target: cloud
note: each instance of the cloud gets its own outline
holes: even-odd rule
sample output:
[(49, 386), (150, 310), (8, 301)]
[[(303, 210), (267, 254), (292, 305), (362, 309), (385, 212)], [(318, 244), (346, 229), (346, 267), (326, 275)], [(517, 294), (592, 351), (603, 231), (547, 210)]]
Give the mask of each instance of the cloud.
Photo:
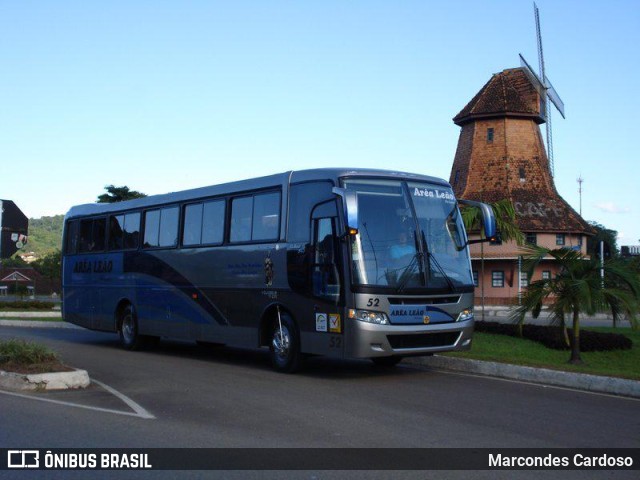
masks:
[(603, 203), (594, 204), (594, 207), (604, 212), (609, 213), (618, 214), (625, 213), (629, 213), (631, 210), (627, 207), (622, 207), (617, 205), (612, 202), (605, 202)]

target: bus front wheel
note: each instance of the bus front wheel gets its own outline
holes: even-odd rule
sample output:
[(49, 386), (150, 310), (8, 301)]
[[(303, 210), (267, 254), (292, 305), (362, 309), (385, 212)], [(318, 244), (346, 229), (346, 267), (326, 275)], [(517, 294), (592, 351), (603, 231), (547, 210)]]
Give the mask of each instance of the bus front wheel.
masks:
[(281, 314), (279, 318), (275, 319), (271, 330), (270, 343), (269, 345), (270, 349), (271, 363), (276, 370), (285, 373), (292, 373), (300, 369), (302, 362), (302, 355), (300, 349), (300, 340), (298, 330), (292, 319), (286, 314)]

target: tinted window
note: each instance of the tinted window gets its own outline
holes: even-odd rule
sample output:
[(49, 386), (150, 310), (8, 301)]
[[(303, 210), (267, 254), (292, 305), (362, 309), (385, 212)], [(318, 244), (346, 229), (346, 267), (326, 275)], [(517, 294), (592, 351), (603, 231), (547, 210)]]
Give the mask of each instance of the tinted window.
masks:
[(155, 247), (159, 246), (159, 238), (160, 216), (160, 210), (154, 210), (152, 211), (147, 211), (145, 214), (144, 246), (145, 247)]
[(125, 249), (134, 249), (138, 248), (140, 233), (140, 213), (132, 213), (125, 216), (124, 227), (124, 241), (123, 241)]
[(271, 193), (256, 195), (254, 198), (253, 221), (252, 240), (274, 240), (278, 238), (279, 225), (280, 197), (280, 192)]
[(177, 245), (179, 213), (179, 208), (176, 206), (164, 208), (160, 210), (154, 210), (145, 212), (145, 222), (144, 247), (169, 247)]
[(119, 215), (110, 217), (109, 224), (109, 236), (108, 245), (110, 250), (117, 250), (123, 248), (124, 226), (124, 215)]
[(252, 212), (253, 208), (253, 197), (244, 197), (233, 199), (231, 206), (231, 216), (230, 239), (231, 242), (236, 242), (251, 241)]
[(185, 215), (183, 237), (183, 245), (187, 246), (201, 244), (202, 218), (203, 204), (195, 204), (193, 205), (189, 205), (185, 207)]
[(66, 246), (65, 250), (67, 254), (71, 254), (76, 253), (78, 241), (78, 229), (79, 221), (72, 221), (67, 223), (66, 242)]
[(93, 236), (96, 251), (100, 251), (105, 250), (106, 232), (106, 218), (99, 219), (94, 219)]
[(288, 232), (288, 240), (291, 242), (310, 242), (311, 221), (310, 221), (312, 208), (319, 203), (334, 197), (331, 191), (333, 185), (329, 182), (310, 182), (301, 184), (293, 185), (290, 190), (290, 196)]
[(225, 218), (225, 203), (223, 199), (219, 201), (209, 202), (204, 204), (204, 208), (202, 222), (202, 244), (217, 244), (222, 243), (223, 239)]
[(80, 223), (80, 235), (78, 252), (95, 252), (104, 250), (105, 246), (106, 224), (106, 218), (100, 218), (98, 219), (92, 219), (82, 220)]
[(164, 247), (177, 246), (179, 214), (179, 207), (172, 207), (161, 209), (160, 222), (159, 246)]
[(225, 215), (225, 200), (217, 200), (200, 204), (196, 204), (185, 206), (185, 214), (183, 234), (183, 245), (190, 246), (204, 244), (219, 244), (223, 242)]

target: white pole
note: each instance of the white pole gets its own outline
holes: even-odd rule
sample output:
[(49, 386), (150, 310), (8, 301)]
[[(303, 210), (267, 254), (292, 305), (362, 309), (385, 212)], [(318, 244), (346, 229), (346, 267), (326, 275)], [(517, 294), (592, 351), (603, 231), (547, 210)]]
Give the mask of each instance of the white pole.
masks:
[(601, 288), (604, 289), (604, 243), (601, 239), (600, 246), (600, 253), (601, 267), (600, 271), (601, 281)]
[(521, 305), (522, 287), (521, 289), (522, 281), (522, 256), (519, 256), (518, 259), (518, 305)]

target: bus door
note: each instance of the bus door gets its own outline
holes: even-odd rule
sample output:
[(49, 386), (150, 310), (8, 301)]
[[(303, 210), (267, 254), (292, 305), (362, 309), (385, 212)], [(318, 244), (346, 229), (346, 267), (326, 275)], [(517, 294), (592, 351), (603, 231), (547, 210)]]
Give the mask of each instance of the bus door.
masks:
[(343, 284), (341, 270), (340, 249), (337, 208), (335, 199), (317, 205), (312, 211), (311, 220), (311, 232), (312, 236), (310, 273), (311, 279), (310, 283), (312, 299), (310, 303), (313, 310), (306, 313), (305, 317), (312, 319), (311, 329), (314, 334), (310, 349), (318, 353), (342, 357), (344, 347), (343, 334), (344, 330), (343, 305)]

